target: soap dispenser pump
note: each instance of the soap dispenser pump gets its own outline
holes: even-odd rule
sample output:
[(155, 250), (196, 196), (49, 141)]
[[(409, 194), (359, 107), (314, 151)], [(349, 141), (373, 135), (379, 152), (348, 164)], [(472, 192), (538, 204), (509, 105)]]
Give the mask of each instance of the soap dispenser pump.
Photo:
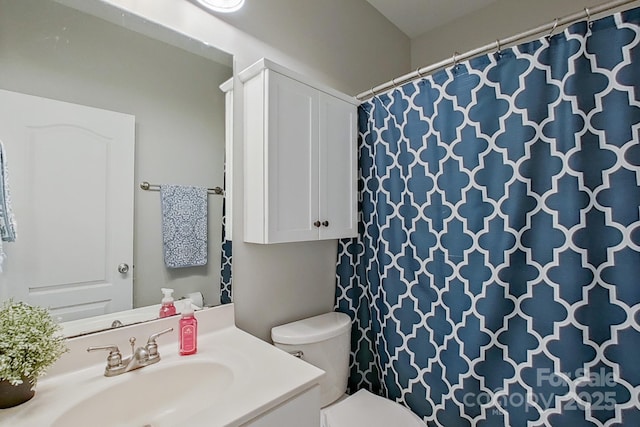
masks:
[(179, 351), (180, 355), (190, 355), (197, 352), (197, 320), (194, 315), (191, 299), (187, 298), (184, 301), (184, 305), (179, 323)]
[(160, 309), (159, 316), (161, 318), (171, 316), (176, 314), (176, 308), (174, 304), (174, 298), (172, 297), (173, 289), (167, 288), (161, 288), (162, 293), (163, 291), (164, 296), (162, 299), (162, 305)]

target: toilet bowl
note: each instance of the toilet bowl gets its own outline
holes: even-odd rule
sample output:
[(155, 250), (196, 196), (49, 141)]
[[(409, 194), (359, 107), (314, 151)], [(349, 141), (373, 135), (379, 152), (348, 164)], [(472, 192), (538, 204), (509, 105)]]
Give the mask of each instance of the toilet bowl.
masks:
[(400, 404), (373, 394), (362, 389), (345, 399), (321, 409), (321, 427), (415, 427), (425, 427), (424, 422), (415, 414)]
[(349, 368), (351, 318), (343, 313), (332, 312), (275, 327), (270, 331), (275, 346), (293, 354), (298, 354), (304, 360), (325, 371), (325, 375), (320, 382), (321, 406), (321, 427), (425, 427), (424, 422), (407, 408), (397, 403), (363, 390), (345, 397)]

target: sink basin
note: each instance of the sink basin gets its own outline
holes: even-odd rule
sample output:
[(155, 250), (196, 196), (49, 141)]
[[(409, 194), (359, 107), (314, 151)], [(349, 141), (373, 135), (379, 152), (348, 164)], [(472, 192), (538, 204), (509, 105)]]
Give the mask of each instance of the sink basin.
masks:
[(225, 365), (210, 361), (185, 361), (180, 363), (162, 365), (162, 363), (110, 378), (100, 378), (104, 381), (112, 383), (99, 391), (77, 402), (53, 422), (52, 427), (86, 426), (85, 425), (110, 427), (123, 426), (141, 426), (159, 427), (173, 425), (181, 425), (180, 419), (186, 414), (201, 410), (211, 405), (215, 398), (224, 392), (234, 379), (233, 372)]
[(234, 304), (228, 304), (202, 310), (197, 313), (200, 330), (197, 353), (186, 357), (179, 356), (177, 331), (170, 332), (159, 340), (159, 352), (163, 358), (156, 364), (112, 377), (104, 377), (106, 354), (87, 354), (87, 347), (115, 344), (122, 346), (132, 337), (144, 338), (176, 325), (176, 318), (167, 318), (68, 339), (68, 350), (38, 384), (35, 397), (26, 403), (0, 411), (0, 427), (201, 427), (224, 426), (228, 427), (276, 425), (281, 426), (320, 425), (318, 383), (324, 372), (237, 328), (234, 322)]

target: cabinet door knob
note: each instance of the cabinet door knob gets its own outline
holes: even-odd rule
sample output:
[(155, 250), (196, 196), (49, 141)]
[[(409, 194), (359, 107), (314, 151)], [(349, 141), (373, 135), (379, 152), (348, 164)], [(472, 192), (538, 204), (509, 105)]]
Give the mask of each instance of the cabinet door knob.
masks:
[(321, 222), (320, 221), (316, 221), (312, 224), (316, 227), (320, 227), (321, 226)]
[(329, 221), (326, 221), (326, 220), (322, 222), (322, 224), (324, 227), (328, 227), (329, 225)]

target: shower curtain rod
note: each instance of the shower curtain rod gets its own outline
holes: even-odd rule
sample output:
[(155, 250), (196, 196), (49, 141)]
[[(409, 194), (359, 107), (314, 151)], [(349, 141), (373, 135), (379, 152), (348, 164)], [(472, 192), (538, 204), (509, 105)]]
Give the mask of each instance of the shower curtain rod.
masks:
[(462, 54), (454, 53), (453, 57), (425, 67), (419, 68), (415, 71), (406, 74), (374, 87), (369, 90), (356, 95), (357, 100), (364, 101), (388, 90), (422, 77), (437, 70), (494, 50), (499, 50), (503, 47), (544, 32), (549, 31), (549, 36), (553, 34), (557, 27), (572, 23), (580, 20), (584, 18), (591, 19), (591, 16), (637, 1), (638, 0), (618, 0), (602, 4), (589, 8), (584, 7), (584, 10), (561, 18), (557, 18), (552, 22), (529, 30), (504, 39), (498, 39), (494, 42), (478, 48), (469, 51)]

